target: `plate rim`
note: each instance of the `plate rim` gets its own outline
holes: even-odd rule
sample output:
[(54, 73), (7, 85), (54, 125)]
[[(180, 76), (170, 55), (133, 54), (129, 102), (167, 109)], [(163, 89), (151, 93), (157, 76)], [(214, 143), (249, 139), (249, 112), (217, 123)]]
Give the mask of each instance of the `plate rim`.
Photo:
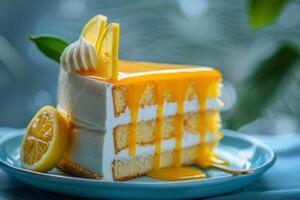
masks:
[[(239, 132), (226, 129), (222, 129), (221, 132), (225, 131), (224, 136), (235, 138), (241, 140), (245, 140), (265, 150), (271, 156), (263, 164), (256, 167), (252, 169), (255, 173), (245, 175), (235, 176), (231, 175), (220, 177), (216, 177), (204, 180), (193, 180), (172, 182), (162, 181), (153, 182), (143, 181), (105, 181), (107, 180), (100, 181), (96, 179), (90, 179), (78, 177), (57, 175), (58, 174), (53, 174), (37, 172), (25, 169), (12, 165), (0, 158), (0, 169), (5, 168), (10, 171), (14, 171), (20, 174), (24, 174), (27, 176), (33, 176), (39, 178), (37, 179), (49, 178), (55, 181), (75, 182), (78, 183), (82, 182), (92, 184), (110, 186), (116, 186), (141, 187), (146, 186), (157, 187), (161, 188), (162, 187), (166, 188), (171, 187), (176, 187), (177, 185), (184, 186), (192, 186), (196, 184), (199, 186), (203, 184), (204, 185), (209, 185), (222, 182), (226, 182), (228, 180), (239, 179), (243, 177), (255, 176), (266, 171), (272, 167), (276, 160), (276, 153), (267, 145), (256, 138)], [(20, 130), (13, 131), (6, 135), (0, 138), (0, 147), (7, 141), (13, 138), (19, 137), (24, 134), (24, 129), (18, 129)]]

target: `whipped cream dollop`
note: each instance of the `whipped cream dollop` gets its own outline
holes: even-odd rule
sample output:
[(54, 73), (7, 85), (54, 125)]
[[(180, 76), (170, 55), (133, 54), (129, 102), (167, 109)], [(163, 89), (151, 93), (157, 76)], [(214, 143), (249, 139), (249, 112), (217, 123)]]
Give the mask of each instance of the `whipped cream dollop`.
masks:
[(97, 53), (95, 47), (86, 40), (85, 39), (81, 37), (80, 39), (75, 42), (71, 44), (64, 50), (60, 59), (61, 63), (61, 65), (65, 71), (70, 72), (87, 71), (91, 70), (95, 70), (98, 62)]

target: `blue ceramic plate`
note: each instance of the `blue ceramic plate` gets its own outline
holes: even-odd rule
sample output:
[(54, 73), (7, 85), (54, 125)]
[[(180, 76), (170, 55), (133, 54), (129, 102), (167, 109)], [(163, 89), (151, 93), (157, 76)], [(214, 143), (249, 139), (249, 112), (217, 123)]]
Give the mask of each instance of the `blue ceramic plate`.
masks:
[(24, 130), (8, 134), (0, 140), (0, 166), (5, 172), (19, 180), (34, 187), (53, 192), (82, 197), (99, 198), (120, 198), (125, 199), (132, 198), (137, 199), (170, 198), (174, 199), (187, 198), (201, 198), (233, 191), (243, 187), (254, 181), (270, 168), (275, 163), (275, 154), (270, 148), (253, 138), (246, 135), (231, 131), (223, 130), (224, 137), (216, 151), (218, 155), (231, 163), (232, 167), (247, 169), (252, 169), (255, 173), (248, 175), (233, 176), (213, 169), (209, 169), (205, 171), (208, 177), (206, 180), (198, 180), (175, 182), (168, 182), (158, 181), (146, 177), (142, 177), (125, 182), (102, 182), (95, 180), (81, 178), (71, 177), (56, 169), (48, 173), (40, 173), (30, 171), (20, 168), (19, 157), (19, 148)]

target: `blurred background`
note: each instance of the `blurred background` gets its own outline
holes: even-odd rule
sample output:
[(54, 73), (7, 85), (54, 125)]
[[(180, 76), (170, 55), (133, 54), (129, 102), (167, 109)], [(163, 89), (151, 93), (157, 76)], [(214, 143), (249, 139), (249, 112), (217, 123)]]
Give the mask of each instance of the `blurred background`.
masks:
[(226, 103), (223, 109), (224, 127), (232, 129), (241, 130), (247, 133), (274, 134), (300, 133), (300, 68), (298, 48), (300, 47), (300, 1), (274, 0), (229, 0), (225, 1), (211, 0), (153, 0), (149, 1), (133, 0), (54, 0), (50, 1), (42, 0), (28, 0), (24, 1), (10, 0), (0, 0), (0, 126), (5, 126), (23, 128), (38, 109), (47, 104), (56, 105), (56, 90), (59, 65), (42, 55), (32, 43), (27, 39), (27, 35), (54, 34), (73, 42), (77, 39), (85, 22), (95, 15), (100, 14), (108, 16), (110, 22), (119, 22), (121, 27), (119, 56), (121, 59), (212, 66), (218, 68), (224, 75), (223, 101)]

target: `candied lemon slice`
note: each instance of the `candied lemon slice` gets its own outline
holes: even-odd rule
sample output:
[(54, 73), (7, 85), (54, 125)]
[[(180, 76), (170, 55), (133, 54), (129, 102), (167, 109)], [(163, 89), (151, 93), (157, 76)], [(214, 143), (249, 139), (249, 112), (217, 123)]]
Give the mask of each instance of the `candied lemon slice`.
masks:
[(107, 22), (107, 18), (106, 16), (98, 15), (88, 21), (86, 25), (84, 27), (82, 31), (81, 36), (82, 37), (90, 43), (97, 49), (99, 48), (100, 41), (105, 30), (106, 22)]
[(117, 78), (118, 68), (118, 54), (119, 34), (119, 24), (115, 23), (112, 23), (107, 26), (105, 31), (101, 40), (100, 47), (98, 53), (99, 63), (97, 69), (97, 74), (102, 77), (104, 77), (110, 79), (115, 79)]
[(67, 146), (68, 138), (69, 126), (66, 119), (52, 106), (46, 106), (38, 111), (29, 124), (26, 130), (21, 146), (20, 158), (22, 167), (34, 171), (45, 172), (51, 169), (59, 162), (63, 155)]

